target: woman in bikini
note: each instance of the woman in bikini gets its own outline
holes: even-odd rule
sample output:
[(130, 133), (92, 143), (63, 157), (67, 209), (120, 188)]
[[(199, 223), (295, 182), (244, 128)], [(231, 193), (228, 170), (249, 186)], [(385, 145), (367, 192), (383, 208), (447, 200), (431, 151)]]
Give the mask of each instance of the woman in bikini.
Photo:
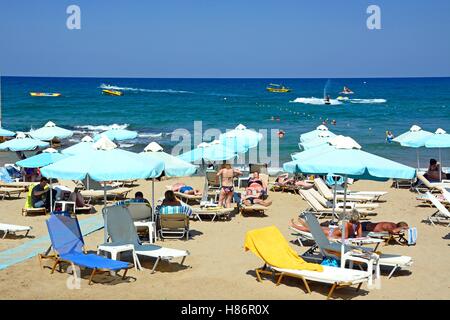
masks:
[(219, 201), (218, 205), (223, 207), (230, 208), (234, 192), (233, 178), (242, 174), (239, 170), (232, 168), (230, 164), (224, 164), (217, 174), (221, 179), (221, 188), (219, 197)]

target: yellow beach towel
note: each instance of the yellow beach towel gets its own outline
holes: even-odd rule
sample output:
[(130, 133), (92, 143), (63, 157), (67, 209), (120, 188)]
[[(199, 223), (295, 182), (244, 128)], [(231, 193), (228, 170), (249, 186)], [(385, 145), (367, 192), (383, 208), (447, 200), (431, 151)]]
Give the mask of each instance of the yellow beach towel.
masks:
[[(26, 200), (24, 207), (24, 209), (31, 209), (33, 208), (32, 199), (32, 193), (33, 189), (38, 183), (34, 184), (31, 184), (29, 187)], [(46, 185), (45, 189), (46, 191), (49, 187), (50, 186)]]
[(247, 232), (244, 246), (246, 251), (250, 250), (251, 251), (271, 266), (284, 269), (308, 270), (313, 271), (323, 271), (323, 267), (319, 264), (306, 262), (291, 248), (277, 227), (273, 226), (252, 230)]

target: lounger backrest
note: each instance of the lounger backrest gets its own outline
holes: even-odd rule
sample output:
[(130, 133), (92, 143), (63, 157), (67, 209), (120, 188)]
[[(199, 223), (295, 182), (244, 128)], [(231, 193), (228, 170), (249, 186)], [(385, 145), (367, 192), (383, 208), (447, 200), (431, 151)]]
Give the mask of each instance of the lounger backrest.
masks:
[(430, 189), (434, 189), (434, 188), (426, 177), (421, 174), (417, 174), (418, 181), (419, 179), (426, 187)]
[(212, 187), (219, 187), (220, 185), (219, 177), (217, 175), (217, 171), (206, 171), (206, 176), (208, 183), (209, 186)]
[(426, 192), (427, 197), (429, 198), (432, 203), (440, 212), (442, 214), (446, 216), (450, 217), (450, 213), (446, 207), (432, 194), (430, 192)]
[(138, 221), (147, 220), (151, 218), (152, 214), (152, 209), (150, 205), (146, 203), (130, 203), (125, 205), (125, 206), (128, 210), (131, 217), (133, 221)]
[(128, 209), (122, 206), (110, 206), (103, 209), (107, 232), (111, 238), (112, 242), (127, 243), (136, 245), (140, 245), (136, 230)]
[(324, 181), (320, 178), (315, 178), (314, 181), (314, 183), (319, 192), (328, 200), (332, 199), (333, 197), (333, 195), (331, 191), (327, 186)]
[[(89, 189), (92, 190), (104, 190), (104, 188), (99, 182), (92, 179), (89, 179)], [(86, 184), (83, 180), (83, 182), (87, 189), (87, 182)]]
[(311, 234), (312, 234), (316, 243), (319, 247), (322, 253), (326, 256), (330, 256), (337, 257), (331, 252), (341, 252), (341, 245), (336, 243), (331, 243), (325, 235), (317, 219), (313, 213), (304, 213), (304, 218), (307, 224)]
[(69, 216), (61, 215), (56, 215), (52, 214), (46, 222), (53, 249), (61, 255), (72, 253), (83, 253), (83, 249), (84, 243), (82, 235), (79, 224), (77, 218), (73, 218)]
[(317, 190), (313, 189), (308, 189), (309, 193), (323, 206), (327, 208), (332, 207), (332, 203), (323, 197)]
[(188, 229), (189, 227), (189, 218), (187, 215), (183, 214), (164, 214), (160, 215), (160, 224), (161, 228), (166, 229)]
[(315, 211), (321, 211), (325, 209), (319, 202), (310, 192), (310, 190), (302, 190), (300, 189), (298, 190), (301, 196), (307, 201), (311, 208)]

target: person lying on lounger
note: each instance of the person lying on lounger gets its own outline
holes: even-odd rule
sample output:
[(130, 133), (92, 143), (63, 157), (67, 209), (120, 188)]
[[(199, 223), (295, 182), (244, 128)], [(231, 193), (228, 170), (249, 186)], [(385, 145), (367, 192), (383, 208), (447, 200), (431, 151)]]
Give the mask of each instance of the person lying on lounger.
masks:
[(172, 191), (190, 195), (194, 195), (199, 196), (203, 194), (197, 189), (195, 189), (191, 186), (186, 185), (183, 183), (176, 183), (176, 184), (172, 186)]
[(309, 189), (313, 188), (313, 183), (309, 183), (305, 181), (301, 180), (297, 180), (294, 178), (289, 178), (287, 173), (281, 175), (276, 178), (275, 182), (280, 185), (288, 185), (300, 187), (303, 189)]
[(409, 227), (407, 223), (402, 221), (397, 223), (391, 222), (377, 222), (379, 223), (365, 221), (361, 223), (362, 229), (362, 231), (375, 232), (387, 232), (390, 234), (397, 234), (404, 230), (407, 230)]
[(267, 199), (267, 194), (263, 188), (259, 185), (255, 186), (254, 186), (246, 188), (246, 191), (244, 196), (243, 197), (242, 201), (244, 205), (249, 206), (253, 205), (254, 204), (258, 204), (267, 207), (271, 205), (272, 201)]
[[(350, 220), (346, 224), (345, 229), (345, 233), (344, 238), (349, 238), (362, 237), (362, 225), (359, 221), (359, 215), (357, 211), (353, 211)], [(321, 226), (322, 230), (326, 236), (330, 239), (342, 239), (342, 234), (340, 226)], [(297, 223), (294, 222), (294, 219), (291, 219), (291, 226), (299, 231), (310, 232), (309, 228), (307, 224), (303, 219), (299, 218)]]

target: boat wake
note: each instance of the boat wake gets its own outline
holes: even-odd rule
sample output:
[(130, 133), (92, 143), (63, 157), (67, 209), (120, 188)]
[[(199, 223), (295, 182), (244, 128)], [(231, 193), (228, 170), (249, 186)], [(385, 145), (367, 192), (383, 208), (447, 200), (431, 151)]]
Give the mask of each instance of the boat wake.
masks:
[(138, 92), (159, 93), (169, 93), (173, 94), (182, 93), (187, 93), (191, 94), (194, 92), (187, 91), (168, 89), (148, 89), (142, 88), (122, 87), (112, 85), (102, 84), (101, 84), (99, 88), (101, 89), (108, 90), (114, 90), (125, 91)]
[(372, 104), (385, 103), (388, 101), (385, 99), (349, 99), (348, 101), (352, 103), (361, 104)]
[[(289, 102), (296, 103), (298, 103), (314, 105), (326, 105), (324, 99), (322, 98), (316, 98), (314, 97), (308, 98), (300, 97), (302, 98), (297, 98), (294, 100)], [(330, 105), (340, 105), (343, 103), (336, 99), (330, 99)]]

